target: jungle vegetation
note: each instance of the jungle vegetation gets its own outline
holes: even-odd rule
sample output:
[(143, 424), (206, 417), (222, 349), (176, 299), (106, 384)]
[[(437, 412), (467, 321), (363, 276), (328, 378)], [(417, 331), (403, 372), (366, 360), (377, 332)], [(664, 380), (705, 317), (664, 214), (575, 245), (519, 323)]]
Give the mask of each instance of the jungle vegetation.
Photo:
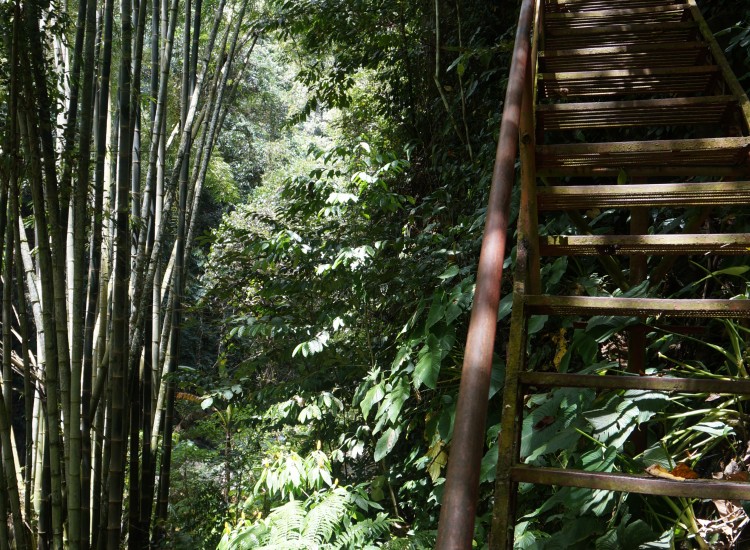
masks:
[[(0, 405), (0, 550), (43, 548), (430, 548), (434, 542), (483, 223), (518, 3), (398, 0), (9, 0), (0, 3), (0, 198), (2, 354)], [(661, 395), (617, 394), (604, 408), (590, 396), (563, 390), (530, 398), (525, 457), (626, 471), (640, 466), (627, 448), (628, 433), (647, 418), (669, 437), (648, 453), (668, 463), (690, 453), (748, 461), (744, 403), (721, 408)], [(726, 543), (725, 526), (738, 536), (748, 517), (738, 506), (735, 524), (705, 503), (571, 490), (523, 492), (517, 548), (692, 548), (700, 522), (714, 522), (714, 544)], [(621, 326), (565, 327), (538, 318), (531, 333), (532, 360), (557, 368), (566, 361), (617, 362)], [(667, 336), (657, 339), (649, 351), (696, 375), (711, 376), (723, 369), (746, 374), (748, 326), (726, 323), (726, 347), (673, 349)], [(510, 302), (502, 301), (475, 537), (477, 549), (487, 544)], [(750, 8), (741, 0), (702, 2), (742, 84), (750, 89)], [(748, 258), (693, 265), (700, 281), (686, 290), (699, 295), (708, 288), (733, 295), (748, 292)], [(585, 293), (612, 291), (614, 282), (592, 264), (569, 266), (563, 258), (542, 266), (543, 284), (577, 286)], [(607, 464), (578, 452), (578, 442), (596, 423), (614, 419), (623, 429), (594, 433)], [(717, 214), (715, 221), (748, 231), (747, 213)], [(566, 418), (561, 430), (534, 431), (536, 422)], [(651, 219), (651, 225), (685, 222), (680, 212), (672, 219)], [(618, 223), (603, 211), (596, 223)], [(573, 223), (562, 214), (555, 224)]]

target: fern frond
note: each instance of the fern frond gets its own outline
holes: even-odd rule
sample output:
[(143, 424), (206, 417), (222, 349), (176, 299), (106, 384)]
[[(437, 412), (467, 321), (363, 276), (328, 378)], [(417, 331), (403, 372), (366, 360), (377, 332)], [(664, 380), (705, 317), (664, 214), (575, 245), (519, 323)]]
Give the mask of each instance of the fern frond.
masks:
[(267, 536), (269, 527), (265, 522), (261, 521), (254, 524), (239, 528), (239, 530), (230, 534), (228, 533), (223, 536), (216, 550), (244, 550), (258, 547)]
[(305, 511), (304, 504), (300, 501), (292, 500), (274, 510), (268, 515), (267, 521), (269, 525), (269, 539), (262, 542), (276, 548), (280, 548), (285, 544), (294, 541), (300, 541), (303, 525), (305, 521)]
[(408, 537), (404, 537), (393, 539), (382, 546), (382, 550), (428, 550), (434, 548), (437, 536), (437, 531), (431, 529), (430, 531), (410, 532)]
[(348, 492), (343, 488), (339, 487), (330, 492), (323, 500), (312, 508), (304, 519), (304, 525), (301, 532), (305, 541), (312, 547), (320, 546), (329, 541), (347, 513), (347, 504), (350, 499)]
[(349, 526), (347, 530), (338, 537), (332, 547), (335, 550), (344, 549), (359, 550), (372, 543), (389, 532), (395, 520), (388, 519), (387, 514), (381, 513), (374, 519), (365, 519)]

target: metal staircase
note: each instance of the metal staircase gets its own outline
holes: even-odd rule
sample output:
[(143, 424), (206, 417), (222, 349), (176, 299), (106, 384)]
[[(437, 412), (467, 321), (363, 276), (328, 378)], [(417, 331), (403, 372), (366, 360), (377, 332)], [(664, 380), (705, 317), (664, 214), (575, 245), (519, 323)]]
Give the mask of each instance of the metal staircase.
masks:
[[(698, 379), (643, 375), (648, 360), (645, 352), (647, 328), (658, 320), (750, 318), (750, 299), (684, 299), (541, 294), (541, 256), (596, 256), (602, 269), (623, 291), (646, 280), (655, 289), (681, 258), (693, 255), (749, 255), (750, 234), (709, 231), (705, 223), (711, 207), (750, 205), (750, 109), (750, 104), (693, 0), (524, 0), (521, 10), (490, 199), (441, 514), (437, 549), (471, 548), (503, 260), (510, 192), (516, 180), (514, 164), (519, 149), (521, 197), (511, 325), (505, 380), (491, 548), (512, 548), (517, 484), (532, 483), (675, 496), (750, 500), (750, 483), (707, 480), (684, 482), (635, 474), (586, 472), (572, 469), (532, 467), (523, 463), (520, 450), (525, 394), (560, 387), (606, 390), (635, 389), (672, 392), (750, 394), (749, 379)], [(594, 316), (636, 317), (641, 321), (628, 332), (628, 372), (616, 375), (567, 372), (535, 372), (527, 366), (527, 325), (534, 314), (571, 318), (580, 323)], [(700, 214), (679, 232), (649, 234), (649, 220), (655, 209), (701, 207)], [(620, 209), (630, 225), (623, 231), (604, 234), (590, 230), (584, 211)], [(575, 234), (539, 236), (540, 219), (566, 211), (578, 230)]]

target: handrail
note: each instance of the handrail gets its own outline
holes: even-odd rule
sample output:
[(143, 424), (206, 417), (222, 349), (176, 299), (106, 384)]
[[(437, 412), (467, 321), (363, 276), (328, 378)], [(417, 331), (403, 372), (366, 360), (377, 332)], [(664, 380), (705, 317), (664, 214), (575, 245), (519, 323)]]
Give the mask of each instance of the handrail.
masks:
[(511, 191), (515, 181), (515, 163), (518, 147), (522, 101), (531, 55), (530, 39), (535, 0), (524, 0), (521, 8), (499, 136), (477, 276), (477, 281), (467, 340), (447, 472), (446, 488), (443, 495), (436, 546), (437, 550), (467, 550), (472, 547), (487, 410), (500, 291), (506, 245)]

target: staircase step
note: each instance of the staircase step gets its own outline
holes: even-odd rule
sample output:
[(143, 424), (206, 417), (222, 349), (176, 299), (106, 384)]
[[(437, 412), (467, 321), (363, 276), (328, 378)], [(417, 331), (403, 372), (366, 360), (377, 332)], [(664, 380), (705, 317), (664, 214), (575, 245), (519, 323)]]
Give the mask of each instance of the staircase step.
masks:
[(652, 184), (603, 185), (539, 187), (537, 191), (537, 202), (539, 210), (546, 211), (577, 209), (675, 206), (718, 206), (740, 204), (750, 204), (750, 182), (728, 182)]
[(541, 314), (565, 316), (597, 316), (601, 315), (620, 316), (651, 316), (713, 318), (750, 318), (750, 300), (703, 299), (676, 299), (630, 298), (574, 296), (527, 295), (524, 300), (530, 314)]
[(605, 25), (639, 24), (656, 23), (671, 23), (684, 21), (689, 9), (686, 4), (663, 4), (659, 6), (621, 9), (607, 9), (594, 11), (549, 13), (545, 18), (545, 27), (546, 31), (557, 30), (569, 30), (594, 27)]
[[(634, 8), (659, 7), (664, 5), (664, 0), (546, 0), (545, 12), (549, 13), (566, 12), (591, 11), (596, 11), (613, 7), (622, 8)], [(684, 2), (672, 2), (674, 3), (684, 4)]]
[(693, 21), (686, 21), (673, 23), (659, 23), (606, 25), (576, 29), (552, 29), (546, 32), (544, 43), (547, 50), (560, 50), (595, 47), (620, 46), (635, 44), (649, 44), (688, 41), (695, 41), (699, 36), (697, 24)]
[(581, 255), (630, 255), (634, 254), (649, 255), (684, 255), (701, 254), (730, 255), (747, 254), (750, 249), (750, 233), (741, 233), (737, 234), (669, 234), (647, 235), (563, 235), (543, 237), (540, 240), (540, 254), (544, 256)]
[(617, 173), (621, 170), (637, 169), (642, 172), (646, 169), (668, 168), (689, 174), (698, 172), (697, 167), (737, 167), (741, 173), (748, 170), (748, 151), (750, 147), (750, 137), (724, 137), (724, 138), (596, 143), (580, 143), (538, 146), (536, 150), (537, 158), (537, 170), (539, 175), (594, 175), (598, 173)]
[(537, 107), (537, 119), (541, 128), (546, 131), (596, 128), (689, 125), (708, 124), (717, 125), (721, 123), (731, 108), (736, 108), (738, 104), (733, 96), (713, 96), (709, 97), (675, 98), (648, 100), (569, 103), (542, 105)]
[(539, 73), (539, 90), (545, 98), (620, 96), (627, 95), (675, 94), (685, 95), (706, 93), (710, 85), (719, 74), (718, 66), (707, 65), (694, 67), (679, 67), (652, 69), (627, 69), (571, 72)]
[(745, 379), (681, 378), (670, 377), (640, 376), (591, 375), (549, 372), (523, 372), (518, 374), (521, 385), (539, 388), (554, 387), (583, 388), (591, 388), (605, 390), (643, 390), (673, 392), (719, 394), (750, 394), (750, 380)]
[(703, 479), (687, 480), (670, 480), (643, 475), (616, 473), (592, 472), (570, 469), (533, 467), (518, 465), (511, 468), (511, 478), (514, 482), (576, 487), (646, 494), (705, 499), (740, 500), (750, 500), (750, 483)]
[(700, 65), (708, 58), (708, 48), (705, 43), (697, 41), (653, 44), (637, 44), (618, 46), (583, 48), (564, 50), (548, 50), (539, 53), (540, 72), (587, 71), (599, 70), (663, 68)]

